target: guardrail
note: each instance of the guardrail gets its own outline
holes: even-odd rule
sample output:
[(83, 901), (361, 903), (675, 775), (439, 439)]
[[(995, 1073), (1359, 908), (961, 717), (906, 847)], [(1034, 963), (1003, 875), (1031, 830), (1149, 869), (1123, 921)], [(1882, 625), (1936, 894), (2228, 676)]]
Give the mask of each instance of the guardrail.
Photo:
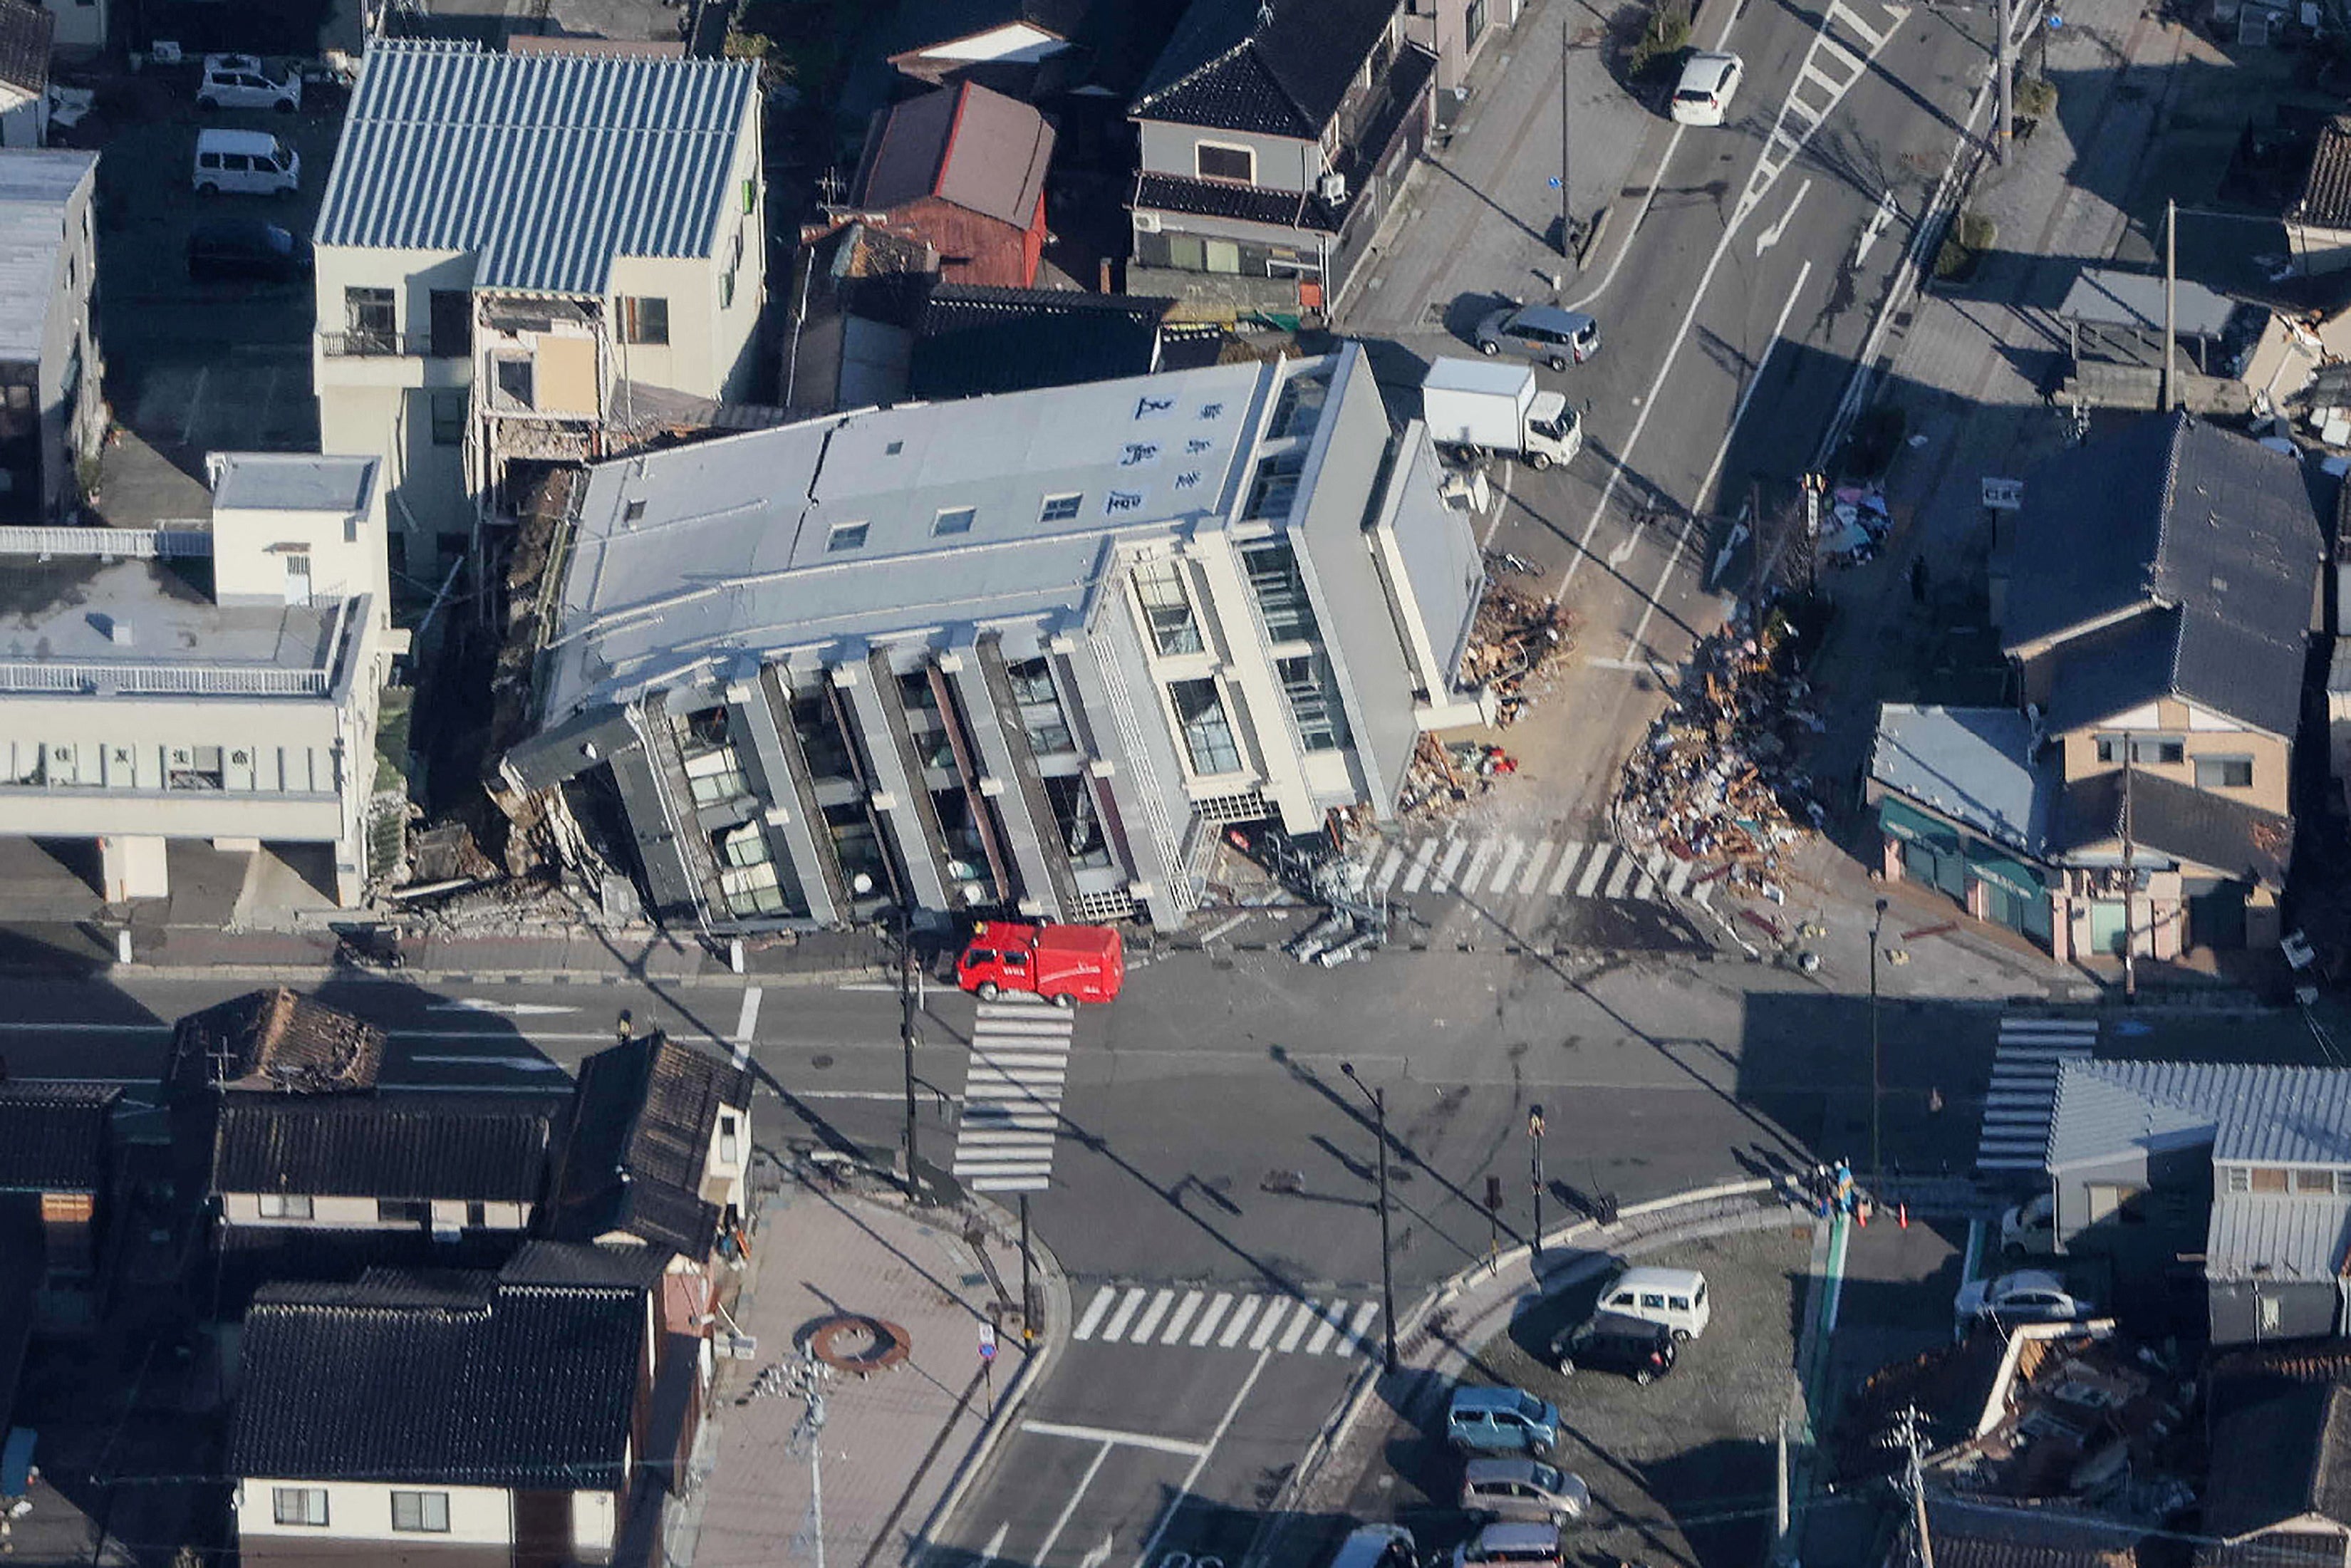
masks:
[(415, 357), (464, 358), (468, 350), (462, 347), (437, 349), (430, 334), (360, 331), (319, 334), (323, 353), (329, 358), (411, 358)]
[(174, 520), (145, 529), (64, 526), (0, 526), (0, 556), (90, 557), (108, 559), (162, 559), (209, 557), (214, 547), (209, 525), (198, 519)]
[(84, 664), (45, 662), (0, 662), (0, 694), (324, 697), (329, 695), (330, 672), (268, 667), (209, 666), (142, 664)]

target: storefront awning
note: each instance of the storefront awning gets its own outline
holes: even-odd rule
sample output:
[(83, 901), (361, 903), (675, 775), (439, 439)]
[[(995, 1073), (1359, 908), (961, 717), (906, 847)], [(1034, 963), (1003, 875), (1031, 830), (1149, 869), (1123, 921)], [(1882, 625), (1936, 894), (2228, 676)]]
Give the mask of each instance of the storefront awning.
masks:
[(1878, 813), (1882, 831), (1889, 836), (1907, 841), (1928, 843), (1940, 849), (1956, 849), (1959, 836), (1954, 829), (1928, 816), (1888, 795), (1878, 801)]
[(1980, 843), (1970, 843), (1970, 870), (1978, 878), (2019, 897), (2039, 900), (2046, 895), (2046, 886), (2042, 873), (2033, 868)]

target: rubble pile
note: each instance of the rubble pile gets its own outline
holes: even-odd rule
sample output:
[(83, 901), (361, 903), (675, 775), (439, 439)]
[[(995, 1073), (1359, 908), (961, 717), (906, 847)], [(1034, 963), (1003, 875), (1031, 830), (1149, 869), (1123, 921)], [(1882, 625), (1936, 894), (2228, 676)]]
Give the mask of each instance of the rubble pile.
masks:
[(1779, 901), (1785, 896), (1776, 878), (1782, 852), (1825, 818), (1796, 758), (1802, 737), (1825, 728), (1808, 706), (1810, 688), (1801, 673), (1786, 616), (1768, 610), (1759, 628), (1744, 609), (1727, 627), (1698, 647), (1676, 700), (1626, 764), (1612, 812), (1616, 840), (1630, 849), (1661, 848), (1684, 861), (1718, 862), (1730, 887)]
[(1493, 786), (1494, 779), (1517, 772), (1518, 761), (1499, 747), (1473, 742), (1445, 746), (1426, 733), (1419, 737), (1398, 799), (1397, 815), (1407, 821), (1428, 821), (1440, 818)]
[(1574, 619), (1563, 607), (1506, 584), (1490, 583), (1478, 611), (1464, 663), (1463, 676), (1472, 685), (1490, 685), (1501, 701), (1498, 723), (1508, 726), (1521, 716), (1533, 698), (1529, 685), (1553, 661), (1574, 648)]

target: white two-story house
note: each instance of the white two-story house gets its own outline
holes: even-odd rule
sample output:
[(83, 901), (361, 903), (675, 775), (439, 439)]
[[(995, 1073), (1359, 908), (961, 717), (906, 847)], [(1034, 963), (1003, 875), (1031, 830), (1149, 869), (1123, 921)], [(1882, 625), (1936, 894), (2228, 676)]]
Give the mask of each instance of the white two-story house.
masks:
[(371, 47), (339, 143), (316, 234), (314, 372), (325, 448), (381, 454), (389, 466), (395, 570), (423, 575), (467, 549), (476, 523), (511, 515), (509, 495), (532, 465), (592, 459), (647, 406), (674, 406), (678, 398), (724, 402), (742, 397), (751, 375), (766, 268), (760, 99), (753, 63), (594, 52), (496, 52), (469, 44), (385, 40)]

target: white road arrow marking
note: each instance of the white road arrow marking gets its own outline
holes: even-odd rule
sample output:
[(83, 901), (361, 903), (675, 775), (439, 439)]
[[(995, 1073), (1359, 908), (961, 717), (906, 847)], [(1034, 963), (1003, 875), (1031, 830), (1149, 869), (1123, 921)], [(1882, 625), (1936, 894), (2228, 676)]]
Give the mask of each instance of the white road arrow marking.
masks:
[(568, 1006), (503, 1001), (486, 998), (456, 998), (430, 1004), (426, 1010), (438, 1011), (462, 1010), (514, 1016), (548, 1016), (570, 1014), (580, 1009)]
[(992, 1562), (999, 1560), (1008, 1533), (1008, 1521), (1000, 1524), (989, 1539), (981, 1554), (982, 1561)]
[(1789, 206), (1778, 222), (1757, 235), (1755, 243), (1755, 255), (1759, 257), (1782, 239), (1812, 183), (1809, 178), (1801, 183)]
[(1899, 214), (1901, 210), (1890, 190), (1882, 193), (1880, 203), (1856, 243), (1855, 260), (1856, 265), (1865, 261), (1870, 250)]
[(1113, 1549), (1113, 1535), (1107, 1531), (1100, 1543), (1082, 1556), (1079, 1568), (1098, 1568), (1108, 1560)]

